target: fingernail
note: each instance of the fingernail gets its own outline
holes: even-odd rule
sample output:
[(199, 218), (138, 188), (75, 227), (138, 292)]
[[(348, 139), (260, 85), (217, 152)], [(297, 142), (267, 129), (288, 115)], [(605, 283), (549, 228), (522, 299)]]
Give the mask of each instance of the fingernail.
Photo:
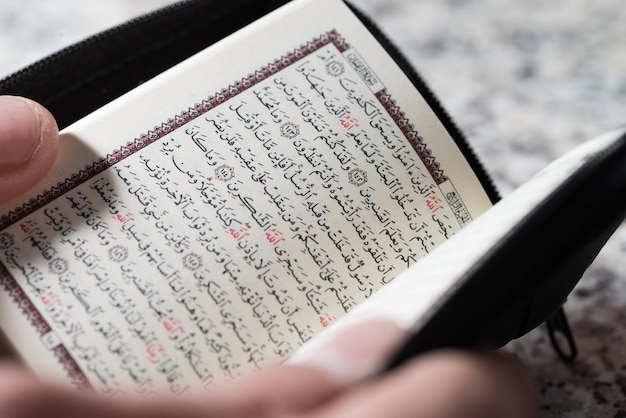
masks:
[(39, 144), (41, 136), (41, 123), (38, 112), (34, 106), (26, 100), (17, 97), (7, 96), (0, 96), (0, 169), (20, 165), (28, 161), (33, 155)]
[(359, 324), (348, 329), (307, 355), (302, 362), (307, 365), (323, 369), (328, 372), (339, 381), (346, 384), (360, 380), (377, 372), (386, 362), (390, 354), (394, 351), (405, 334), (401, 329), (391, 322), (383, 321), (372, 321)]

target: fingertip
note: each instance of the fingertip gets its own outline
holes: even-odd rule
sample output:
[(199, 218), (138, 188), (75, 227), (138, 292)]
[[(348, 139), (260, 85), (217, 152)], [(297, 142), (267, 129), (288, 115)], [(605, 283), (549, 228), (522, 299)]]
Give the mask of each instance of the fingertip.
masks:
[(37, 397), (37, 395), (33, 396), (33, 392), (37, 387), (38, 383), (35, 377), (30, 373), (24, 369), (12, 363), (6, 362), (0, 362), (0, 416), (12, 416), (16, 410), (23, 409), (21, 405), (28, 404), (30, 400)]
[(406, 336), (406, 332), (391, 321), (381, 320), (369, 320), (348, 327), (304, 356), (296, 358), (296, 363), (307, 365), (324, 370), (339, 382), (349, 384), (375, 374), (384, 364)]
[(5, 202), (25, 192), (32, 187), (45, 176), (54, 162), (58, 151), (59, 134), (57, 124), (51, 113), (43, 106), (29, 99), (13, 96), (0, 96), (0, 202)]

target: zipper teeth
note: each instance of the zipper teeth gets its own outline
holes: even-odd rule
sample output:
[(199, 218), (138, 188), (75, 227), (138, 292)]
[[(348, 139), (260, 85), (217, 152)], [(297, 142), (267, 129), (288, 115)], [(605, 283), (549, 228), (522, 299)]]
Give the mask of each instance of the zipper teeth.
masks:
[(47, 66), (53, 64), (67, 56), (83, 49), (88, 48), (93, 44), (117, 34), (135, 25), (145, 23), (181, 9), (196, 0), (183, 0), (172, 4), (168, 5), (154, 11), (143, 14), (125, 22), (90, 36), (83, 40), (61, 49), (58, 51), (15, 72), (0, 80), (0, 90), (4, 90), (6, 85), (17, 82), (24, 77), (28, 77), (31, 73), (41, 71)]
[[(444, 124), (458, 140), (457, 144), (474, 170), (482, 180), (490, 198), (494, 204), (500, 197), (492, 178), (478, 158), (462, 133), (427, 85), (404, 56), (370, 18), (366, 16), (348, 3), (350, 7), (376, 35), (380, 42), (384, 43), (386, 48), (392, 49), (394, 53), (394, 59), (398, 61), (403, 70), (409, 74), (409, 78), (413, 80), (418, 88), (438, 114), (443, 116)], [(33, 73), (43, 71), (48, 66), (68, 56), (119, 33), (130, 27), (148, 22), (186, 7), (190, 4), (199, 0), (183, 0), (139, 16), (104, 31), (91, 36), (77, 43), (62, 49), (57, 52), (18, 71), (0, 81), (0, 91), (5, 90), (8, 85), (19, 83), (20, 79), (29, 77)]]
[(443, 123), (445, 129), (449, 131), (456, 144), (461, 150), (462, 154), (478, 177), (490, 200), (494, 204), (501, 199), (500, 194), (491, 175), (487, 170), (462, 132), (425, 81), (406, 57), (387, 36), (370, 17), (363, 13), (355, 7), (349, 1), (344, 0), (353, 11), (375, 36), (385, 49), (393, 51), (393, 58), (424, 97), (437, 116)]

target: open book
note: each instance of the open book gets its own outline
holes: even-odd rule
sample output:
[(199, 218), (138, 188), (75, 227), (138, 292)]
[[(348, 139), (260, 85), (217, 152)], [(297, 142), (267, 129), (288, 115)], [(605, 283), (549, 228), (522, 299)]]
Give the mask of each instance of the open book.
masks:
[[(264, 15), (237, 32), (63, 129), (59, 159), (49, 176), (32, 192), (0, 207), (0, 326), (18, 353), (36, 372), (107, 392), (168, 390), (179, 394), (191, 387), (206, 386), (281, 358), (301, 358), (315, 351), (315, 344), (354, 322), (374, 317), (390, 319), (416, 333), (396, 360), (441, 345), (502, 344), (541, 323), (554, 312), (625, 213), (624, 131), (616, 130), (574, 151), (494, 207), (497, 192), (459, 133), (420, 80), (375, 28), (340, 0), (294, 0)], [(590, 199), (601, 194), (607, 207), (598, 215)], [(100, 75), (95, 72), (82, 83), (87, 85)]]

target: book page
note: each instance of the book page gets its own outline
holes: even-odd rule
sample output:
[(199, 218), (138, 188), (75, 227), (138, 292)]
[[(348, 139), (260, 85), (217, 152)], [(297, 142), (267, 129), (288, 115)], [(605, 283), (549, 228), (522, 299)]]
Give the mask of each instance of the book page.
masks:
[[(432, 307), (434, 302), (445, 302), (446, 294), (456, 288), (484, 262), (495, 254), (499, 246), (542, 205), (546, 205), (555, 192), (573, 175), (587, 164), (602, 156), (620, 141), (624, 142), (625, 128), (619, 128), (581, 144), (547, 166), (527, 182), (497, 203), (484, 215), (440, 246), (425, 259), (398, 275), (393, 282), (381, 289), (375, 296), (360, 304), (348, 315), (337, 321), (331, 329), (326, 330), (313, 341), (309, 342), (289, 360), (296, 363), (314, 358), (318, 347), (344, 329), (373, 319), (391, 321), (405, 330), (420, 329), (422, 318)], [(500, 277), (502, 281), (506, 282), (507, 277)]]
[(163, 389), (178, 393), (229, 378), (290, 354), (481, 214), (491, 204), (456, 145), (419, 93), (346, 6), (338, 0), (301, 0), (290, 3), (63, 131), (60, 156), (50, 176), (28, 197), (3, 206), (0, 221), (0, 280), (2, 284), (0, 325), (27, 363), (41, 375), (65, 375), (73, 384), (112, 393), (131, 389), (144, 394)]

